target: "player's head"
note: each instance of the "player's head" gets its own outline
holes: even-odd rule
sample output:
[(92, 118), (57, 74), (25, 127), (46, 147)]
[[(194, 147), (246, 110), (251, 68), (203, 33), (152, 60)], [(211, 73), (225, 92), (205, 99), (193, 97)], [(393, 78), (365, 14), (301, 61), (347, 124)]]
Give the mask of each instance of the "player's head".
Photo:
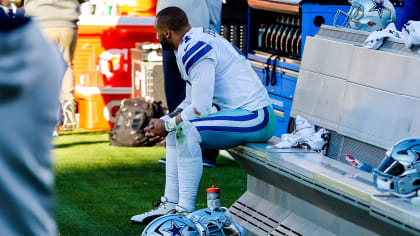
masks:
[(190, 27), (187, 16), (183, 10), (177, 7), (169, 7), (162, 10), (157, 14), (155, 24), (155, 28), (157, 32), (157, 36), (164, 50), (171, 50), (176, 49), (179, 43), (180, 39)]

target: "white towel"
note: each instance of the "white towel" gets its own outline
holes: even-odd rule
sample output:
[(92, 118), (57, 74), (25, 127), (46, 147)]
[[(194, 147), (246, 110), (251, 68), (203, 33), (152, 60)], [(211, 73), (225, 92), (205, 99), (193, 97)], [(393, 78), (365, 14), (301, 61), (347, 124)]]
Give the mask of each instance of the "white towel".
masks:
[(381, 47), (383, 43), (384, 39), (388, 38), (389, 37), (397, 38), (401, 39), (402, 37), (399, 31), (397, 31), (394, 23), (390, 23), (385, 29), (382, 29), (372, 32), (365, 41), (364, 43), (364, 47), (367, 48), (371, 49), (375, 49), (375, 50)]
[(402, 33), (405, 43), (407, 48), (411, 48), (412, 46), (416, 46), (420, 45), (420, 21), (413, 21), (409, 20), (408, 23), (403, 26)]

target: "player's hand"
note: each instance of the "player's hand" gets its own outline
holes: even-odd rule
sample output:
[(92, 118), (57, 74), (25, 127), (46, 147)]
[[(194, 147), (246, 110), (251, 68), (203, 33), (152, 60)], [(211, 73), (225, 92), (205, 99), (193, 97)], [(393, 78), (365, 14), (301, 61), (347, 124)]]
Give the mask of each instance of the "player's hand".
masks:
[(164, 123), (166, 121), (159, 119), (152, 119), (149, 123), (149, 125), (143, 130), (147, 133), (145, 134), (150, 140), (150, 141), (162, 139), (167, 136), (168, 132), (165, 130)]
[(159, 136), (156, 136), (148, 138), (149, 141), (152, 142), (160, 142), (164, 140), (166, 138), (164, 137)]

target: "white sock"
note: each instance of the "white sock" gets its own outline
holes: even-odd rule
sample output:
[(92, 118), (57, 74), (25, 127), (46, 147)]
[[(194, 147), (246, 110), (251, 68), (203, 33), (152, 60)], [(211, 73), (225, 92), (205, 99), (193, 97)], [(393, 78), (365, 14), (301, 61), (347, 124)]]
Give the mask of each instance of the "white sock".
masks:
[(197, 194), (200, 181), (202, 175), (203, 167), (202, 160), (200, 154), (199, 159), (193, 161), (183, 162), (178, 162), (178, 166), (179, 170), (178, 175), (180, 180), (179, 187), (180, 193), (179, 191), (180, 196), (179, 200), (178, 205), (184, 208), (189, 212), (193, 212), (195, 209), (195, 201)]
[(184, 208), (188, 211), (191, 212), (195, 210), (195, 201), (197, 194), (198, 188), (202, 174), (203, 170), (202, 161), (202, 154), (200, 145), (201, 139), (199, 132), (197, 130), (190, 122), (186, 121), (187, 122), (183, 122), (182, 131), (176, 136), (178, 137), (176, 141), (177, 145), (178, 161), (179, 197), (180, 195), (178, 205)]
[(165, 192), (165, 196), (169, 202), (178, 203), (179, 197), (178, 173), (177, 153), (175, 136), (175, 132), (170, 132), (166, 138), (166, 175)]

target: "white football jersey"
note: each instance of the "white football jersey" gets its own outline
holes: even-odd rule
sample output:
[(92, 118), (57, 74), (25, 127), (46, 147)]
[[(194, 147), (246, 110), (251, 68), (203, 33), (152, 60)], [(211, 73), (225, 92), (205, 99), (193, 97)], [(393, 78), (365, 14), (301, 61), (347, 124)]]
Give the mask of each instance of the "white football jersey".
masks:
[[(210, 30), (203, 28), (191, 28), (184, 36), (176, 52), (177, 64), (183, 78), (187, 83), (187, 90), (186, 99), (179, 107), (184, 109), (183, 118), (191, 118), (191, 115), (187, 115), (185, 110), (187, 106), (190, 106), (190, 110), (194, 109), (200, 111), (195, 113), (195, 116), (207, 115), (211, 112), (201, 112), (200, 107), (208, 107), (213, 105), (223, 110), (228, 109), (241, 109), (254, 111), (271, 105), (267, 92), (257, 75), (244, 55), (233, 45), (221, 36)], [(204, 99), (210, 95), (211, 101)], [(207, 83), (212, 80), (211, 84)], [(195, 107), (191, 108), (195, 103)]]

